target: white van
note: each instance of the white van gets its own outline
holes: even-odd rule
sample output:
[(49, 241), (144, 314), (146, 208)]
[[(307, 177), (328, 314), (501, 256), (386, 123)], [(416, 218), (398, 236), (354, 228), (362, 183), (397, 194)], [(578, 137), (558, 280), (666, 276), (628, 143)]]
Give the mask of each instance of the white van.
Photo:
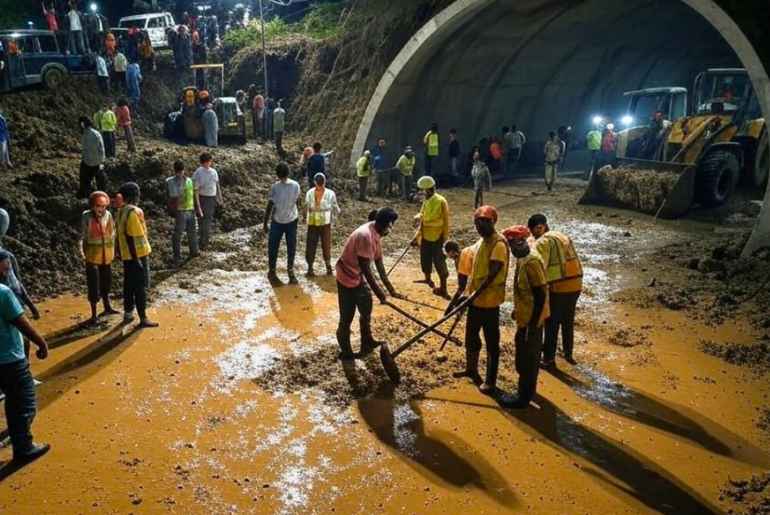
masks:
[(146, 31), (149, 35), (153, 48), (168, 48), (168, 42), (166, 32), (168, 28), (176, 28), (176, 24), (171, 14), (167, 12), (161, 13), (149, 13), (124, 17), (119, 20), (119, 28), (127, 29), (132, 28), (137, 28)]

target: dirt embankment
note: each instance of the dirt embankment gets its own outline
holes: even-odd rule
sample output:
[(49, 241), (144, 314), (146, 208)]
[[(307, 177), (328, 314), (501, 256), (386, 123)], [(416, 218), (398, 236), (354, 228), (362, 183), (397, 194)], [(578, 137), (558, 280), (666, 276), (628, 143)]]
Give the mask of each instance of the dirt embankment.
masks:
[[(79, 291), (83, 288), (82, 267), (77, 248), (80, 213), (87, 207), (85, 201), (77, 198), (80, 151), (80, 132), (77, 121), (80, 116), (90, 116), (109, 99), (100, 94), (94, 81), (74, 80), (56, 92), (38, 89), (8, 95), (2, 98), (2, 107), (12, 135), (11, 149), (15, 168), (0, 174), (0, 205), (11, 214), (11, 226), (3, 244), (16, 254), (22, 266), (25, 282), (33, 294), (39, 297), (66, 291)], [(176, 97), (176, 81), (170, 67), (155, 73), (146, 73), (143, 85), (143, 98), (135, 117), (138, 152), (130, 156), (126, 151), (125, 142), (118, 140), (118, 156), (105, 164), (109, 192), (114, 193), (124, 181), (133, 180), (140, 184), (154, 252), (151, 264), (156, 269), (167, 268), (171, 258), (170, 238), (173, 222), (165, 213), (165, 178), (171, 175), (173, 161), (182, 160), (190, 170), (194, 169), (204, 148), (196, 145), (180, 146), (157, 138), (164, 116), (174, 104)], [(272, 146), (262, 146), (250, 142), (247, 146), (222, 146), (214, 151), (215, 165), (219, 171), (227, 203), (218, 216), (218, 225), (223, 231), (253, 225), (262, 221), (266, 192), (274, 179), (273, 170), (278, 159)], [(120, 279), (119, 266), (114, 266), (115, 278)], [(293, 152), (288, 159), (295, 161)]]
[[(358, 127), (368, 103), (387, 67), (408, 40), (428, 20), (450, 4), (453, 0), (361, 0), (352, 2), (350, 8), (343, 12), (338, 36), (319, 42), (301, 38), (289, 38), (268, 43), (268, 65), (271, 96), (284, 99), (289, 108), (287, 118), (290, 129), (303, 136), (306, 142), (321, 141), (326, 149), (334, 149), (337, 156), (342, 156), (338, 162), (345, 163), (354, 141)], [(231, 75), (228, 83), (231, 90), (246, 89), (250, 83), (262, 84), (262, 51), (258, 46), (243, 49), (232, 56), (225, 56)]]

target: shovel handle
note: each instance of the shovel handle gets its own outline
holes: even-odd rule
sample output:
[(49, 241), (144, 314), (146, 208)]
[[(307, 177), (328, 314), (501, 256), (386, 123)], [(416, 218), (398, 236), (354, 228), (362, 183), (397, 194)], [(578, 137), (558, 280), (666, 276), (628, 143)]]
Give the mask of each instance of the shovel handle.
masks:
[(388, 277), (391, 273), (397, 266), (402, 260), (411, 248), (411, 244), (409, 244), (404, 250), (403, 252), (396, 261), (387, 272)]
[[(406, 318), (419, 325), (424, 328), (429, 327), (427, 323), (417, 318), (410, 313), (390, 302), (385, 302), (388, 306)], [(433, 329), (432, 331), (446, 339), (452, 339), (453, 342), (457, 344), (461, 344), (461, 342), (455, 338), (451, 338), (450, 335), (438, 330), (439, 329)]]
[(456, 338), (452, 338), (451, 336), (463, 315), (462, 311), (456, 316), (455, 320), (452, 325), (449, 332), (442, 343), (439, 349), (439, 352), (442, 352), (450, 338), (455, 343), (460, 342)]
[(424, 329), (408, 340), (392, 353), (393, 358), (397, 357), (402, 352), (426, 334), (442, 324), (451, 318), (475, 300), (482, 291), (482, 289), (480, 289), (475, 292), (463, 302), (458, 305), (449, 313), (440, 319)]

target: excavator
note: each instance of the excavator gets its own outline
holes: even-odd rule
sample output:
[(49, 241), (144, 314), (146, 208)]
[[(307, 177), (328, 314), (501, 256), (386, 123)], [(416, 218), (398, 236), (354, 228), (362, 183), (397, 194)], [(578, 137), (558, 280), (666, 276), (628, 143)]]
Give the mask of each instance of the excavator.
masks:
[(767, 184), (770, 155), (766, 125), (748, 74), (744, 68), (715, 68), (699, 73), (694, 82), (692, 103), (689, 114), (665, 124), (661, 123), (659, 110), (646, 129), (637, 127), (619, 135), (615, 163), (603, 167), (592, 175), (580, 204), (601, 204), (627, 208), (669, 219), (681, 217), (695, 204), (709, 209), (726, 203), (739, 184), (752, 188), (762, 188)]

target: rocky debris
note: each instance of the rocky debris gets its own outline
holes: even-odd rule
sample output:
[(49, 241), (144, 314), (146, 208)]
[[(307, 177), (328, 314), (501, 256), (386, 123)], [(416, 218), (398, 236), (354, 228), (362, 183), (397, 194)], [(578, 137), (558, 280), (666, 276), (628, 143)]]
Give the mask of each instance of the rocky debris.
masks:
[(609, 343), (616, 346), (630, 348), (640, 346), (649, 346), (650, 342), (642, 332), (629, 328), (624, 328), (618, 330), (608, 338)]
[(770, 473), (763, 473), (765, 474), (753, 475), (750, 479), (744, 480), (729, 479), (728, 484), (721, 489), (720, 501), (727, 501), (733, 503), (735, 507), (728, 509), (727, 513), (733, 514), (750, 515), (765, 515), (770, 514)]
[(704, 340), (699, 343), (701, 350), (713, 356), (718, 357), (729, 363), (736, 365), (749, 367), (760, 372), (770, 371), (770, 339), (766, 335), (762, 340), (753, 344), (741, 344), (733, 342), (724, 343), (720, 343), (708, 340)]
[(621, 167), (615, 168), (605, 166), (596, 173), (596, 185), (602, 197), (609, 203), (613, 205), (619, 205), (643, 212), (652, 214), (656, 213), (678, 181), (681, 174), (674, 172)]

